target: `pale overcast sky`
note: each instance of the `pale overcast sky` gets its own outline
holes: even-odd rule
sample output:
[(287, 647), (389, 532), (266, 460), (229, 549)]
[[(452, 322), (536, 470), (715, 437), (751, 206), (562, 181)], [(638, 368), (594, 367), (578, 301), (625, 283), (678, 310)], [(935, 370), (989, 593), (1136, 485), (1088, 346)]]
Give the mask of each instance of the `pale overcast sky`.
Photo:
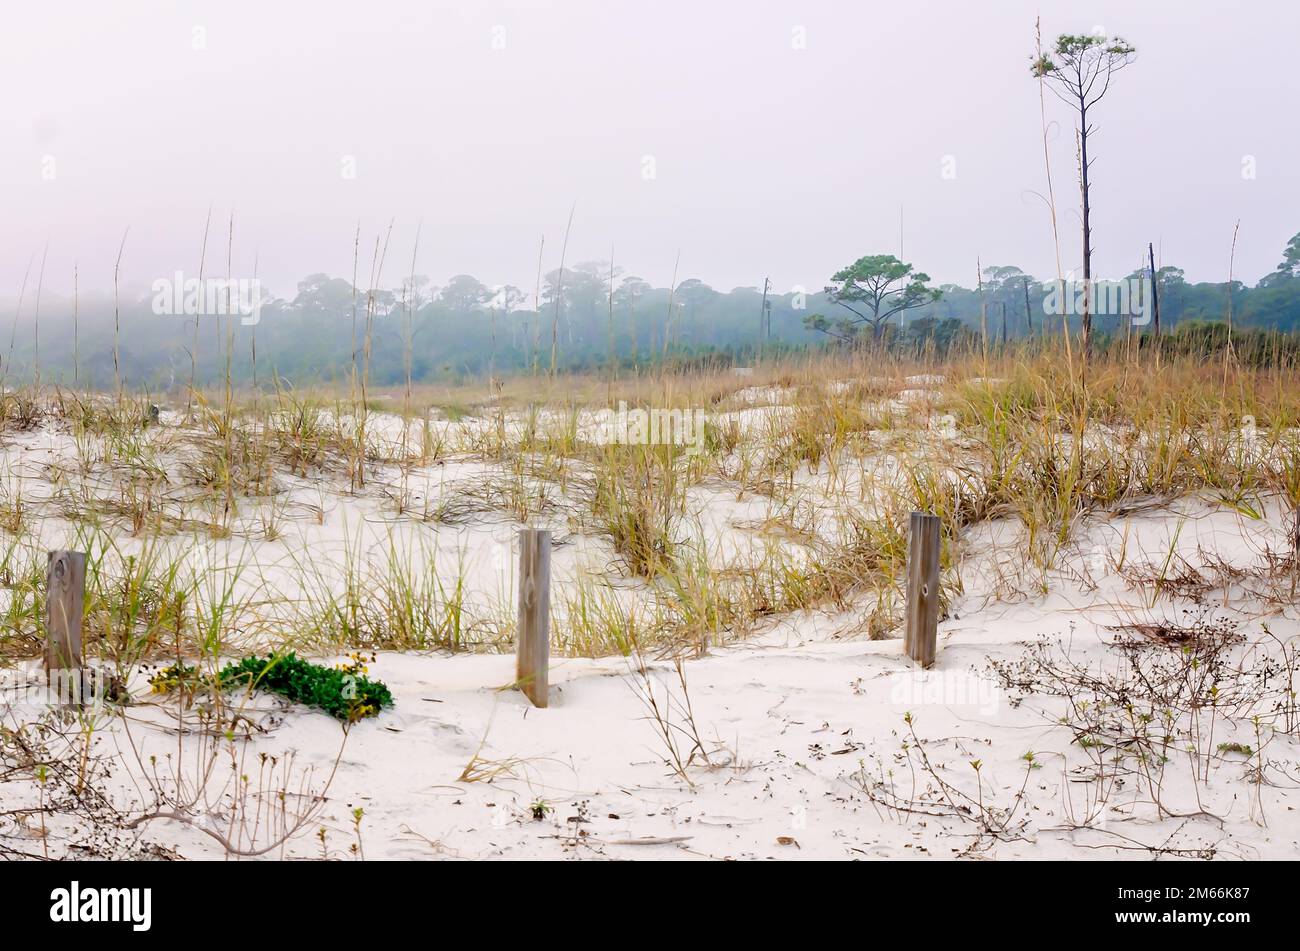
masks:
[[(256, 253), (263, 282), (282, 296), (310, 271), (350, 277), (356, 222), (371, 250), (377, 232), (395, 220), (384, 286), (394, 286), (410, 265), (415, 229), (423, 222), (416, 270), (440, 284), (460, 271), (532, 290), (540, 237), (546, 236), (545, 267), (556, 267), (570, 204), (577, 203), (567, 261), (609, 257), (630, 272), (666, 286), (680, 250), (679, 278), (697, 277), (720, 289), (763, 282), (819, 288), (833, 270), (866, 253), (898, 252), (901, 214), (903, 255), (940, 282), (974, 283), (977, 262), (1020, 265), (1043, 278), (1056, 273), (1048, 216), (1034, 193), (1045, 188), (1037, 87), (1027, 68), (1039, 14), (1045, 36), (1103, 28), (1134, 43), (1140, 51), (1097, 110), (1094, 175), (1096, 273), (1116, 277), (1134, 269), (1149, 239), (1193, 280), (1225, 280), (1234, 224), (1241, 219), (1235, 273), (1251, 283), (1273, 268), (1287, 239), (1300, 230), (1300, 71), (1295, 68), (1300, 6), (1293, 2), (876, 2), (483, 0), (462, 3), (331, 0), (304, 2), (86, 2), (8, 4), (0, 40), (0, 298), (15, 297), (25, 268), (48, 242), (47, 290), (69, 289), (74, 259), (84, 288), (110, 288), (114, 258), (128, 226), (122, 281), (137, 288), (174, 271), (197, 272), (205, 214), (214, 209), (207, 273), (224, 273), (227, 217), (235, 213), (234, 271), (247, 277)], [(1068, 268), (1079, 264), (1072, 116), (1051, 97), (1048, 116), (1064, 124), (1051, 146)]]

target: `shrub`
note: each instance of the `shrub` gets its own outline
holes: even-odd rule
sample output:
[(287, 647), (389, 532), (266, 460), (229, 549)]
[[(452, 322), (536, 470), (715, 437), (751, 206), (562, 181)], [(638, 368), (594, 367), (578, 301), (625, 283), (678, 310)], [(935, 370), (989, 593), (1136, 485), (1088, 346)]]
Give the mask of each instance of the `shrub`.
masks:
[[(359, 655), (354, 654), (349, 663), (332, 668), (309, 662), (291, 652), (285, 654), (251, 655), (235, 663), (227, 664), (217, 675), (217, 684), (224, 690), (240, 686), (277, 693), (292, 701), (317, 708), (344, 722), (354, 722), (364, 717), (377, 715), (382, 707), (391, 706), (394, 699), (384, 683), (368, 679), (365, 675), (367, 669)], [(158, 672), (150, 681), (155, 692), (166, 692), (193, 683), (198, 677), (196, 668), (175, 664)]]

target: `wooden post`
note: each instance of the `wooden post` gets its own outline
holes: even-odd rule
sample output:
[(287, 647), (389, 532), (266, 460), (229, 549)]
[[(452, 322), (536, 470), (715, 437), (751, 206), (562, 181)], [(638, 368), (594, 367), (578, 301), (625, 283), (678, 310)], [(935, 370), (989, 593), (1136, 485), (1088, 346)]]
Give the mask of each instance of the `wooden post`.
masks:
[(86, 553), (58, 549), (48, 553), (46, 604), (45, 616), (47, 636), (45, 663), (47, 672), (79, 670), (82, 666), (82, 628), (86, 563)]
[(906, 602), (905, 648), (908, 656), (923, 667), (930, 667), (935, 660), (939, 598), (940, 560), (940, 518), (934, 515), (915, 511), (910, 514)]
[(544, 708), (548, 705), (549, 623), (551, 534), (545, 530), (526, 528), (519, 533), (520, 545), (517, 640), (517, 684), (535, 707)]

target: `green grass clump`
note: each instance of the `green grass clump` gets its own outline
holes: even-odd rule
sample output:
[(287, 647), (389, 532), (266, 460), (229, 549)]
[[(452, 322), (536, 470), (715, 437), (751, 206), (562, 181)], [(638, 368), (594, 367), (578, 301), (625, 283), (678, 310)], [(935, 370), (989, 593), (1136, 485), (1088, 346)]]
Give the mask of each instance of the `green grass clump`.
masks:
[[(364, 661), (355, 653), (349, 663), (331, 668), (307, 661), (290, 652), (285, 654), (250, 655), (235, 663), (228, 664), (217, 674), (217, 684), (224, 690), (241, 686), (277, 693), (292, 701), (317, 708), (344, 722), (355, 722), (363, 717), (379, 715), (380, 709), (393, 704), (392, 694), (384, 683), (367, 679)], [(165, 692), (194, 683), (199, 678), (196, 669), (185, 665), (172, 665), (152, 677), (150, 682), (156, 692)]]
[(283, 655), (249, 656), (237, 663), (228, 664), (218, 675), (222, 688), (246, 682), (253, 688), (277, 693), (292, 701), (318, 708), (342, 721), (353, 722), (367, 716), (377, 715), (382, 707), (391, 706), (393, 702), (391, 692), (382, 682), (372, 681), (364, 676), (365, 667), (358, 657), (342, 667), (331, 668), (309, 662), (291, 652)]

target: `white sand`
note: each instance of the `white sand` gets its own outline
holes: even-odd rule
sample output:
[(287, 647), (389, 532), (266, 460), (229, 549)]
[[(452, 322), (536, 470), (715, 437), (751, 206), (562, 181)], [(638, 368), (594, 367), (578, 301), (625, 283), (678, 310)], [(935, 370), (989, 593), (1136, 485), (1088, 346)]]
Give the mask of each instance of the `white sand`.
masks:
[[(774, 618), (757, 637), (685, 662), (689, 699), (707, 758), (675, 774), (639, 692), (630, 660), (553, 658), (549, 709), (532, 709), (519, 692), (500, 689), (515, 678), (510, 654), (381, 654), (369, 671), (393, 690), (396, 706), (351, 728), (321, 816), (282, 852), (288, 856), (344, 855), (356, 839), (352, 809), (363, 808), (359, 837), (367, 858), (853, 858), (970, 855), (999, 858), (1149, 858), (1148, 848), (1211, 850), (1219, 857), (1290, 858), (1300, 840), (1300, 752), (1291, 736), (1272, 738), (1263, 757), (1224, 752), (1195, 768), (1175, 756), (1164, 770), (1161, 817), (1141, 784), (1130, 780), (1090, 811), (1082, 770), (1089, 761), (1047, 700), (1013, 704), (989, 676), (988, 661), (1021, 657), (1026, 642), (1066, 637), (1073, 659), (1102, 665), (1117, 623), (1181, 616), (1187, 603), (1133, 589), (1116, 573), (1116, 565), (1166, 564), (1171, 545), (1192, 564), (1206, 551), (1242, 568), (1255, 562), (1266, 543), (1281, 548), (1284, 513), (1274, 504), (1257, 521), (1209, 501), (1187, 501), (1083, 525), (1059, 567), (1042, 580), (1025, 567), (1025, 541), (1010, 520), (979, 525), (962, 541), (962, 594), (941, 626), (937, 664), (922, 674), (902, 655), (901, 640), (866, 641), (860, 634), (867, 603), (843, 613), (804, 613)], [(479, 513), (454, 526), (395, 519), (390, 492), (405, 491), (415, 507), (485, 477), (485, 464), (468, 458), (376, 479), (378, 488), (359, 498), (282, 474), (286, 525), (278, 541), (236, 536), (194, 548), (250, 567), (243, 584), (288, 603), (304, 556), (329, 579), (348, 545), (376, 558), (392, 543), (425, 552), (439, 572), (465, 567), (473, 602), (489, 613), (512, 610), (514, 524), (500, 514)], [(706, 538), (722, 563), (743, 563), (772, 514), (771, 500), (708, 484), (692, 488), (684, 532)], [(340, 724), (323, 714), (258, 694), (250, 712), (268, 728), (249, 748), (328, 773), (345, 737)], [(868, 799), (862, 784), (883, 777), (896, 794), (912, 800), (940, 779), (976, 800), (999, 808), (1013, 805), (1028, 823), (1017, 836), (989, 837), (971, 817), (900, 813)], [(164, 758), (177, 747), (164, 707), (138, 676), (129, 715), (138, 759), (120, 722), (103, 722), (102, 748), (121, 751), (123, 796), (152, 754)], [(51, 497), (44, 466), (71, 453), (68, 435), (39, 431), (11, 439), (2, 462), (10, 492), (18, 485), (26, 498)], [(1252, 644), (1269, 644), (1262, 625), (1285, 642), (1299, 634), (1293, 612), (1270, 606), (1249, 581), (1210, 595)], [(598, 538), (575, 535), (555, 552), (557, 585), (608, 566), (612, 550)], [(156, 820), (146, 832), (188, 857), (221, 857), (216, 841), (182, 822)], [(799, 481), (811, 502), (842, 495), (860, 507), (863, 476), (823, 469)], [(928, 777), (902, 755), (909, 713), (936, 774)], [(69, 524), (51, 513), (37, 528), (42, 545), (66, 543)], [(682, 697), (671, 663), (652, 665), (659, 698)], [(1253, 731), (1221, 722), (1212, 743), (1259, 744)], [(496, 776), (476, 783), (458, 778), (474, 757)], [(738, 393), (742, 402), (779, 401), (775, 387)], [(835, 512), (818, 511), (820, 530), (833, 531)], [(1257, 760), (1268, 760), (1262, 784), (1249, 775)], [(225, 815), (196, 818), (220, 830)], [(140, 543), (123, 535), (123, 551)]]

